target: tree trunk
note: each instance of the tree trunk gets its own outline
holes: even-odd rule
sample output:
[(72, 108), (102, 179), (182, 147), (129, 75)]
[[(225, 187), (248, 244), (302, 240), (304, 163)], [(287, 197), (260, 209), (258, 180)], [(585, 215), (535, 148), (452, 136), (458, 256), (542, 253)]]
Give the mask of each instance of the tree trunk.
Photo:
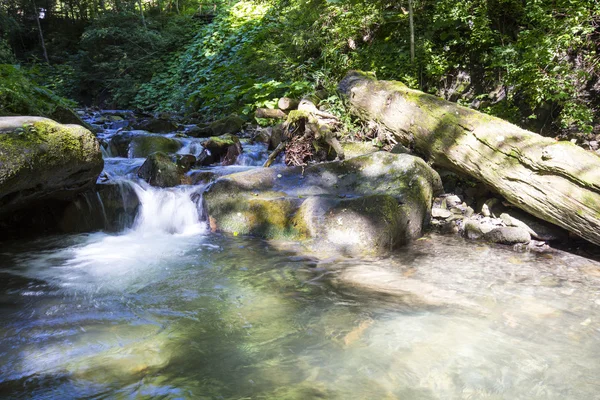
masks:
[(138, 0), (138, 4), (140, 11), (141, 20), (144, 27), (145, 28), (147, 29), (147, 27), (144, 15), (143, 5), (141, 0)]
[(33, 7), (34, 9), (34, 13), (36, 20), (39, 32), (40, 42), (42, 47), (43, 53), (44, 58), (47, 64), (50, 64), (44, 39), (43, 32), (39, 18), (39, 10), (34, 0), (32, 0)]
[(410, 39), (410, 51), (411, 63), (414, 63), (415, 59), (415, 45), (414, 24), (414, 23), (413, 0), (408, 0), (409, 10), (409, 17)]
[(400, 82), (388, 81), (379, 81), (362, 73), (350, 72), (340, 84), (340, 89), (348, 98), (353, 112), (365, 119), (376, 121), (392, 132), (403, 144), (411, 146), (418, 153), (438, 165), (470, 176), (489, 185), (513, 204), (535, 216), (560, 226), (600, 246), (600, 157), (569, 142), (559, 142), (522, 129), (505, 121), (409, 88)]
[(278, 104), (279, 109), (283, 111), (288, 111), (293, 110), (298, 108), (299, 102), (298, 100), (286, 97), (284, 97), (279, 99)]
[(283, 119), (287, 118), (287, 114), (285, 114), (282, 110), (278, 109), (259, 108), (255, 110), (255, 114), (256, 118), (262, 118), (279, 119)]

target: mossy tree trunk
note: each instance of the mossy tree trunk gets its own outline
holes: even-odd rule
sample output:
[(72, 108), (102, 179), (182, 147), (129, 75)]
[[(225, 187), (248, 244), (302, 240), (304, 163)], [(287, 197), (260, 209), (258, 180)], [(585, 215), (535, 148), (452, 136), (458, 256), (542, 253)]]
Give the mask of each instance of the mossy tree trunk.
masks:
[(340, 84), (340, 89), (347, 97), (352, 110), (360, 117), (377, 122), (389, 130), (405, 145), (409, 145), (419, 154), (438, 165), (470, 176), (492, 187), (514, 205), (540, 218), (560, 226), (600, 246), (600, 157), (569, 142), (559, 142), (522, 129), (505, 121), (409, 88), (400, 82), (380, 81), (363, 73), (351, 72)]

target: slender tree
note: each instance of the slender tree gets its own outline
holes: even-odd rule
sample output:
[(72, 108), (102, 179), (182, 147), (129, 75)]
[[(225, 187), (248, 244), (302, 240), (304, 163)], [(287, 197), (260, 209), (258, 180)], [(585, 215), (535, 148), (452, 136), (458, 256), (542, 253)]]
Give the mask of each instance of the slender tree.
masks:
[(411, 63), (414, 63), (415, 59), (415, 45), (414, 24), (414, 23), (413, 0), (408, 0), (409, 12), (409, 17), (410, 39), (410, 51)]
[(45, 58), (46, 63), (50, 64), (48, 56), (42, 29), (39, 16), (39, 10), (37, 6), (36, 5), (35, 0), (32, 0), (33, 9), (37, 24), (40, 38), (40, 40), (43, 52), (44, 60)]

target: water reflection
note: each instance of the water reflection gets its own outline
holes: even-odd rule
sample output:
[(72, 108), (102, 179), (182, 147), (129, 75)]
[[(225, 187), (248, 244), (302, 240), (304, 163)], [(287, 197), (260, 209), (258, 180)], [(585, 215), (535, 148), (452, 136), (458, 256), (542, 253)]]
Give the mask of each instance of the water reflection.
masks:
[[(561, 254), (543, 256), (466, 243), (455, 237), (433, 237), (419, 241), (394, 257), (383, 259), (350, 259), (336, 256), (323, 260), (277, 249), (265, 241), (198, 234), (142, 238), (99, 234), (55, 238), (52, 243), (37, 241), (20, 248), (5, 246), (1, 251), (2, 277), (0, 394), (24, 398), (114, 397), (230, 399), (427, 399), (452, 398), (531, 399), (596, 399), (599, 349), (600, 268), (596, 262)], [(113, 259), (117, 242), (133, 256)]]

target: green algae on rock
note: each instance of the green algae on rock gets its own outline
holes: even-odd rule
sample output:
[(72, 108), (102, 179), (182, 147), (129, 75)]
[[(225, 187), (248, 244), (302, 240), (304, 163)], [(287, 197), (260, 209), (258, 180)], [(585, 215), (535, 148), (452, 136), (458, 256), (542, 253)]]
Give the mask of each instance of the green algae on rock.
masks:
[[(405, 154), (397, 155), (384, 152), (375, 153), (342, 161), (314, 165), (304, 168), (299, 167), (289, 168), (282, 167), (257, 169), (226, 176), (215, 181), (203, 195), (212, 229), (235, 234), (247, 234), (276, 239), (309, 239), (309, 245), (317, 249), (322, 244), (354, 252), (380, 253), (391, 249), (421, 236), (423, 229), (429, 222), (433, 195), (441, 191), (441, 181), (438, 174), (419, 158)], [(347, 239), (353, 235), (361, 240)]]
[(182, 175), (176, 163), (166, 154), (162, 152), (157, 152), (150, 155), (139, 169), (137, 173), (138, 177), (147, 181), (150, 185), (158, 187), (173, 187), (181, 184)]
[(352, 111), (365, 120), (377, 122), (392, 132), (399, 141), (438, 166), (469, 176), (487, 185), (517, 207), (534, 216), (561, 227), (595, 244), (600, 244), (600, 157), (568, 142), (559, 142), (522, 129), (505, 121), (407, 87), (400, 82), (390, 81), (379, 81), (360, 72), (352, 71), (340, 82), (339, 89), (348, 99)]
[(89, 188), (94, 184), (104, 165), (98, 141), (90, 131), (78, 125), (63, 125), (49, 119), (40, 117), (0, 117), (0, 214), (27, 207), (37, 200), (51, 199), (68, 200), (73, 198), (79, 193)]

